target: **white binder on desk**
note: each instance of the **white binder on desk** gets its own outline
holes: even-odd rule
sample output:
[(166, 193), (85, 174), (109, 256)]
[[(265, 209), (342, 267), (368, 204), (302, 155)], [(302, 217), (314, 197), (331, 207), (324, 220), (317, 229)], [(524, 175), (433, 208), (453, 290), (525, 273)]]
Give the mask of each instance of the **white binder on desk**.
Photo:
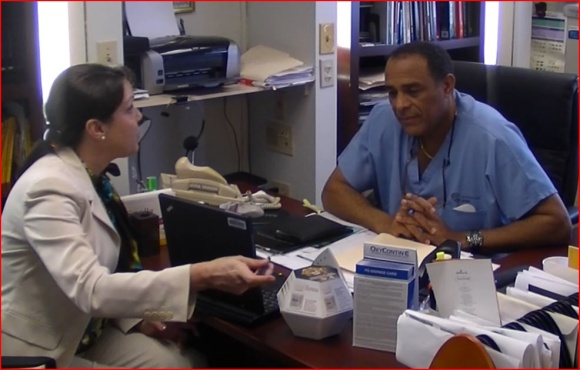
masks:
[[(399, 317), (397, 324), (397, 337), (396, 360), (412, 368), (428, 368), (436, 353), (443, 344), (454, 335), (458, 333), (468, 333), (473, 335), (484, 334), (492, 336), (503, 352), (498, 352), (488, 347), (485, 348), (497, 368), (519, 368), (526, 367), (533, 357), (533, 350), (531, 345), (512, 338), (507, 338), (500, 339), (489, 331), (473, 326), (464, 325), (415, 311), (407, 310)], [(420, 340), (417, 339), (420, 332)]]
[[(512, 321), (516, 321), (523, 316), (532, 311), (542, 309), (542, 307), (536, 306), (498, 292), (498, 302), (500, 310), (500, 316), (504, 325)], [(575, 362), (578, 334), (578, 321), (558, 313), (551, 312), (547, 312), (558, 326), (564, 338), (566, 346), (570, 352), (572, 362)]]

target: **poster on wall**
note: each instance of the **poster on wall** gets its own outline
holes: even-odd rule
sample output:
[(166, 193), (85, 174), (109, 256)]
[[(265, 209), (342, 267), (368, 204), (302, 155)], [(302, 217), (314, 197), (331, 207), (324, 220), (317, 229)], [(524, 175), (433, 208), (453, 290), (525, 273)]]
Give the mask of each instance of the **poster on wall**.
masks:
[(195, 2), (173, 2), (173, 8), (175, 13), (183, 13), (194, 12), (195, 10)]
[(566, 31), (566, 18), (563, 13), (553, 12), (547, 12), (540, 15), (536, 14), (532, 16), (532, 29), (530, 63), (531, 69), (555, 72), (564, 72), (565, 67)]

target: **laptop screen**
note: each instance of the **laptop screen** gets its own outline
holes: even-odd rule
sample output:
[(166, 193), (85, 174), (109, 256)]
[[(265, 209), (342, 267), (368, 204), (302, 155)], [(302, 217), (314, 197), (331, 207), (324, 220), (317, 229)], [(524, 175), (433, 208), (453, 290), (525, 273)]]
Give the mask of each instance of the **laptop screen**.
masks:
[(197, 202), (165, 194), (160, 194), (159, 199), (166, 237), (170, 261), (172, 266), (209, 261), (221, 257), (239, 255), (256, 258), (253, 234), (253, 227), (250, 217), (223, 210), (217, 207), (205, 205)]
[[(250, 217), (234, 213), (210, 206), (166, 194), (160, 194), (159, 199), (165, 230), (169, 257), (171, 266), (209, 261), (221, 257), (239, 255), (254, 258), (256, 257), (253, 233), (253, 225)], [(196, 304), (196, 311), (213, 315), (245, 325), (252, 325), (275, 315), (279, 312), (276, 301), (275, 308), (265, 305), (263, 287), (249, 289), (242, 295), (235, 295), (215, 290), (206, 290), (198, 294), (198, 300)]]

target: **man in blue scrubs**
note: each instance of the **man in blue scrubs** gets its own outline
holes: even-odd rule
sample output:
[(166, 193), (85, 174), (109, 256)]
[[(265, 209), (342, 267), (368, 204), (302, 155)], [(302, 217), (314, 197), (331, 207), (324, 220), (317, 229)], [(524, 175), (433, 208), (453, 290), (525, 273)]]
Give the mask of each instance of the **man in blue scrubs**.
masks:
[[(567, 212), (553, 185), (530, 151), (519, 129), (491, 107), (475, 100), (470, 96), (456, 91), (451, 59), (446, 51), (433, 43), (416, 42), (400, 46), (390, 57), (386, 65), (385, 78), (389, 101), (377, 105), (361, 128), (338, 159), (338, 165), (325, 185), (322, 196), (324, 208), (342, 219), (362, 225), (378, 233), (382, 232), (437, 245), (447, 239), (459, 241), (464, 249), (491, 251), (495, 248), (569, 244), (571, 226)], [(374, 207), (361, 193), (372, 189), (379, 207)]]

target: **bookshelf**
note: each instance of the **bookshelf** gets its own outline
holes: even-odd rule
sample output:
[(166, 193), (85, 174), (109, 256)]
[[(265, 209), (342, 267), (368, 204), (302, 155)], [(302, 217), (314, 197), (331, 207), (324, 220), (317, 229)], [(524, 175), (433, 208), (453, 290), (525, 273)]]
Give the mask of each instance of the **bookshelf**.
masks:
[[(384, 93), (384, 88), (380, 86), (361, 91), (358, 86), (360, 78), (373, 73), (378, 74), (382, 73), (389, 56), (400, 44), (416, 40), (423, 40), (436, 43), (448, 50), (453, 60), (459, 60), (483, 62), (485, 2), (350, 2), (350, 19), (337, 19), (337, 29), (342, 28), (341, 23), (350, 23), (350, 35), (344, 34), (349, 40), (341, 43), (337, 50), (338, 100), (337, 154), (340, 154), (356, 133), (373, 105), (367, 98), (374, 99)], [(449, 26), (446, 35), (445, 25)], [(453, 26), (448, 19), (453, 19)], [(461, 13), (461, 23), (458, 21)]]
[[(44, 122), (42, 106), (42, 96), (40, 78), (40, 71), (38, 37), (38, 15), (36, 2), (2, 2), (2, 104), (3, 108), (2, 115), (2, 122), (14, 115), (6, 110), (7, 102), (13, 102), (23, 109), (25, 118), (30, 130), (30, 138), (32, 142), (41, 138), (44, 127)], [(11, 181), (2, 182), (2, 199), (4, 200), (10, 189)], [(12, 179), (17, 171), (17, 161), (12, 161)], [(22, 135), (17, 128), (15, 143), (17, 149), (18, 135)]]

